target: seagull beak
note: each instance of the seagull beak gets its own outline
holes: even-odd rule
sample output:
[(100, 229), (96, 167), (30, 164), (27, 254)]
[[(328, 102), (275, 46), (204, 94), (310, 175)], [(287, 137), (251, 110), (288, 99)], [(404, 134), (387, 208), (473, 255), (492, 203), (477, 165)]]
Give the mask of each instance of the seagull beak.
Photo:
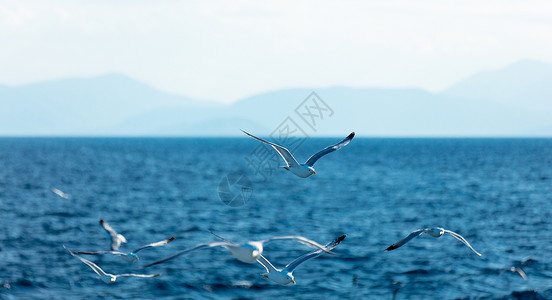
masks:
[(316, 174), (316, 171), (313, 171), (313, 174)]
[(295, 285), (296, 283), (292, 278), (291, 282)]
[(264, 274), (263, 273), (263, 277), (268, 279), (268, 275)]

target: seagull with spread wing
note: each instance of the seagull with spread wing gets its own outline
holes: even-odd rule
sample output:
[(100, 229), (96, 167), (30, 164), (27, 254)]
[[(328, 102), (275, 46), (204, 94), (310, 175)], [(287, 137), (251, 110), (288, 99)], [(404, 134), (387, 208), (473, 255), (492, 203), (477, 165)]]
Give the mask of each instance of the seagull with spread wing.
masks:
[(111, 239), (111, 250), (114, 251), (118, 250), (121, 244), (123, 243), (127, 243), (127, 241), (125, 237), (121, 234), (117, 233), (109, 224), (102, 219), (100, 219), (99, 222), (106, 232), (110, 235)]
[(444, 233), (448, 233), (463, 243), (470, 248), (473, 252), (479, 256), (482, 255), (474, 249), (462, 236), (452, 231), (448, 230), (439, 227), (435, 227), (431, 228), (419, 229), (414, 231), (403, 239), (397, 242), (385, 249), (385, 251), (390, 251), (398, 248), (405, 244), (412, 239), (419, 236), (424, 233), (426, 233), (431, 236), (436, 238), (441, 237)]
[(325, 247), (312, 240), (299, 236), (278, 236), (258, 241), (249, 241), (241, 244), (233, 243), (211, 232), (214, 235), (223, 240), (219, 242), (201, 243), (191, 248), (185, 249), (160, 260), (156, 261), (145, 266), (148, 267), (168, 261), (186, 253), (196, 250), (214, 247), (222, 247), (228, 249), (233, 256), (239, 260), (246, 263), (254, 263), (260, 257), (263, 252), (263, 244), (278, 240), (293, 240), (324, 252), (332, 253)]
[(87, 265), (100, 277), (97, 278), (101, 280), (107, 284), (111, 284), (115, 282), (118, 277), (137, 277), (148, 278), (160, 276), (160, 274), (153, 274), (149, 275), (141, 274), (131, 274), (133, 273), (125, 274), (113, 274), (107, 273), (101, 269), (98, 265), (88, 260), (77, 255), (68, 249), (64, 246), (65, 250), (69, 252), (73, 256), (77, 258)]
[(283, 168), (291, 172), (299, 177), (306, 178), (317, 173), (313, 167), (313, 166), (318, 159), (349, 144), (355, 135), (354, 131), (344, 139), (338, 143), (327, 147), (311, 156), (304, 164), (299, 164), (297, 161), (288, 149), (282, 146), (275, 144), (252, 135), (247, 132), (242, 130), (244, 133), (253, 138), (271, 146), (278, 152), (285, 162), (287, 164)]
[(317, 257), (326, 252), (331, 250), (341, 243), (345, 239), (346, 235), (344, 234), (326, 245), (324, 250), (317, 249), (303, 255), (299, 257), (287, 265), (282, 269), (278, 269), (273, 266), (264, 256), (260, 255), (257, 261), (266, 269), (267, 273), (261, 275), (264, 277), (271, 280), (279, 284), (284, 285), (291, 283), (295, 284), (294, 276), (292, 274), (296, 267), (297, 267), (302, 263), (310, 259)]
[(164, 246), (171, 242), (176, 238), (173, 237), (169, 238), (169, 239), (149, 244), (136, 249), (129, 253), (125, 253), (117, 251), (103, 251), (91, 252), (79, 251), (75, 251), (75, 253), (80, 254), (89, 255), (108, 254), (112, 254), (119, 255), (125, 260), (129, 262), (134, 262), (139, 259), (139, 258), (136, 253), (144, 249), (152, 247)]

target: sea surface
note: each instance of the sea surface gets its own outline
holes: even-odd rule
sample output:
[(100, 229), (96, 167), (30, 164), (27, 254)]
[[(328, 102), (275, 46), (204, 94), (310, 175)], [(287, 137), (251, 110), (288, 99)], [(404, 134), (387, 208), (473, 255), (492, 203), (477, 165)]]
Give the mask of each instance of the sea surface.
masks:
[[(246, 137), (213, 139), (174, 138), (0, 138), (0, 299), (264, 299), (277, 297), (311, 299), (552, 299), (552, 139), (392, 139), (356, 138), (347, 146), (319, 160), (315, 166), (317, 174), (304, 180), (280, 168), (259, 167), (258, 141)], [(232, 241), (258, 240), (278, 235), (302, 235), (324, 244), (343, 234), (348, 236), (334, 251), (337, 255), (324, 255), (301, 264), (294, 272), (296, 285), (281, 286), (259, 275), (265, 272), (261, 265), (241, 263), (221, 248), (202, 249), (149, 268), (142, 268), (148, 263), (194, 245), (217, 240), (208, 230)], [(166, 246), (142, 250), (138, 261), (131, 264), (114, 255), (87, 256), (109, 273), (161, 273), (157, 278), (120, 278), (111, 286), (99, 281), (91, 269), (64, 250), (63, 245), (73, 250), (88, 251), (109, 250), (110, 239), (98, 223), (101, 217), (129, 240), (119, 250), (130, 251), (140, 246), (174, 236), (175, 241)], [(265, 245), (264, 255), (279, 268), (311, 249), (296, 242), (282, 241)], [(483, 257), (476, 256), (470, 249), (450, 235), (435, 238), (424, 234), (396, 250), (384, 252), (385, 248), (417, 229), (439, 226), (462, 234)], [(294, 151), (298, 160), (305, 161), (312, 153), (340, 140), (336, 138), (311, 139), (305, 141)], [(237, 177), (250, 185), (228, 190), (226, 179)], [(71, 195), (67, 200), (50, 191), (51, 186)], [(509, 270), (519, 266), (527, 275), (527, 280)], [(238, 190), (236, 201), (228, 201), (227, 194)]]

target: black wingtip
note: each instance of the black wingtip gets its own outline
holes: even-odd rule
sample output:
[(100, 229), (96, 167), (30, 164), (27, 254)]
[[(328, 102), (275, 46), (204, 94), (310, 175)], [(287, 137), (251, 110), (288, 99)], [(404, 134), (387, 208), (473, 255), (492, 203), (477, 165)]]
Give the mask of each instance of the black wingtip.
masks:
[(350, 133), (347, 137), (347, 139), (353, 139), (355, 135), (355, 132)]
[(104, 220), (101, 218), (100, 217), (99, 223), (102, 224), (104, 223)]
[(175, 237), (172, 237), (168, 239), (167, 242), (168, 243), (169, 243), (175, 240)]
[(397, 246), (394, 244), (390, 246), (383, 251), (390, 251), (398, 248), (398, 246)]
[(337, 245), (343, 241), (346, 237), (348, 235), (344, 234), (343, 235), (339, 237), (335, 240), (333, 244), (336, 245)]

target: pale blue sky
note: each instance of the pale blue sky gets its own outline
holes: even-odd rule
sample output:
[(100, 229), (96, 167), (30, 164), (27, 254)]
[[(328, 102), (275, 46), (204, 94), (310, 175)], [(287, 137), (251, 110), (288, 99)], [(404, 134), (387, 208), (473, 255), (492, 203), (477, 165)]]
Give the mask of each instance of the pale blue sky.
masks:
[(522, 59), (531, 59), (552, 62), (552, 1), (280, 1), (269, 3), (253, 1), (128, 1), (124, 0), (114, 1), (36, 1), (0, 0), (0, 84), (16, 85), (68, 77), (95, 76), (111, 72), (122, 73), (166, 91), (228, 103), (256, 93), (290, 87), (323, 87), (339, 85), (358, 87), (416, 87), (438, 91), (478, 71), (500, 68)]

